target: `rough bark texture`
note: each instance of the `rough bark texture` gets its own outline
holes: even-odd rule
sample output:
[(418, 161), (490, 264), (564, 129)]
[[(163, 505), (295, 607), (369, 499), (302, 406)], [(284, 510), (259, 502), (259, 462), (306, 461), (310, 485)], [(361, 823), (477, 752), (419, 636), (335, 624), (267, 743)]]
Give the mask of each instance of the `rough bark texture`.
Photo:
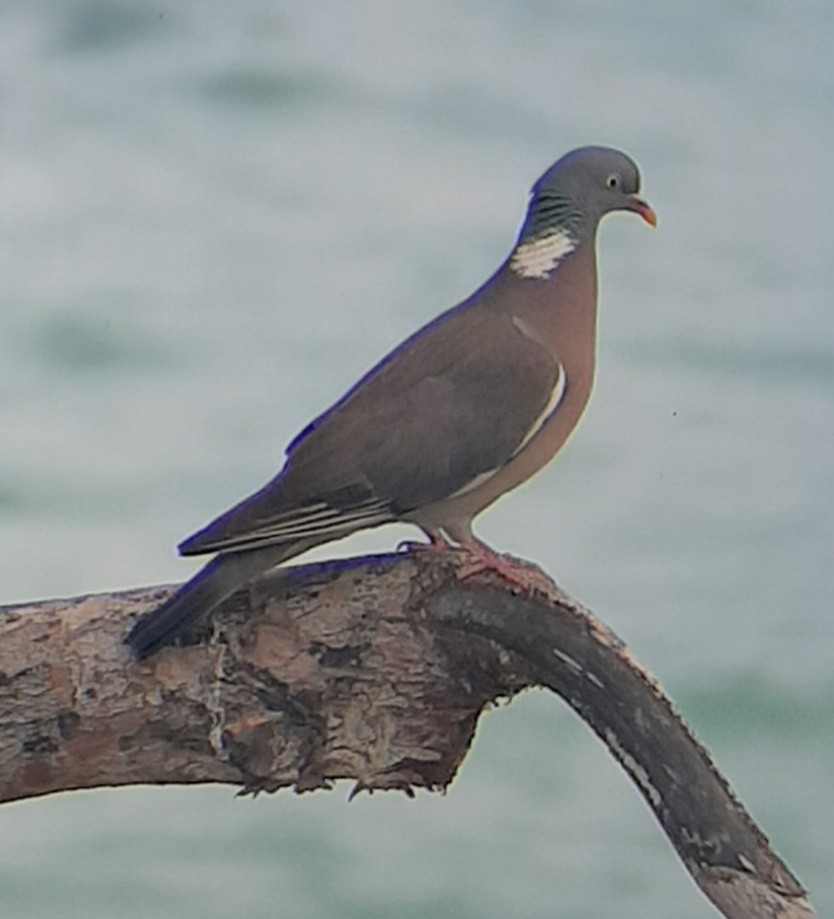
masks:
[(461, 582), (455, 576), (454, 556), (431, 554), (375, 557), (293, 569), (270, 575), (226, 603), (212, 625), (142, 663), (135, 663), (121, 641), (135, 618), (162, 600), (171, 588), (161, 587), (0, 609), (0, 802), (76, 788), (141, 783), (227, 782), (253, 793), (293, 786), (298, 792), (326, 787), (339, 778), (355, 779), (357, 789), (445, 788), (454, 778), (484, 707), (534, 684), (548, 687), (564, 698), (600, 737), (634, 781), (699, 887), (726, 917), (812, 917), (803, 889), (778, 857), (656, 683), (615, 635), (589, 612), (554, 586), (545, 594), (522, 598), (486, 575)]

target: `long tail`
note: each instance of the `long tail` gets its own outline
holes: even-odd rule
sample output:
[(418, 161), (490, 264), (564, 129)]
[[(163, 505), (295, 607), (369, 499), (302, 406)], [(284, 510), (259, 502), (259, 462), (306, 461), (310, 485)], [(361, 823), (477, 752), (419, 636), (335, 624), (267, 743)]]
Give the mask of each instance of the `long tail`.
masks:
[(206, 618), (224, 600), (263, 572), (285, 560), (301, 553), (311, 546), (309, 542), (271, 546), (217, 556), (158, 607), (140, 619), (124, 640), (140, 661), (173, 642), (194, 624)]

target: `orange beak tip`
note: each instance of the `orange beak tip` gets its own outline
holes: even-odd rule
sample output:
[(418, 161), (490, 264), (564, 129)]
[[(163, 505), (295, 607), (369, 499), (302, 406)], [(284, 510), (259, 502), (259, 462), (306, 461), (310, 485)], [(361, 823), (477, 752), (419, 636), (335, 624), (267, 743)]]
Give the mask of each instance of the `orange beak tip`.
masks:
[(645, 201), (635, 196), (632, 200), (634, 211), (642, 217), (646, 223), (653, 227), (657, 227), (657, 215), (653, 208)]

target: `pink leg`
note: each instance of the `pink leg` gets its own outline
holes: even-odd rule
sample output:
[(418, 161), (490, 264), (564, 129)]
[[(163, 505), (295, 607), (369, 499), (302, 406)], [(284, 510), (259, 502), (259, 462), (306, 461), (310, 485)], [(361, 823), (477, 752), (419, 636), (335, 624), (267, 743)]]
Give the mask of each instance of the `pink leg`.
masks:
[(522, 592), (531, 596), (538, 591), (550, 595), (554, 589), (554, 585), (537, 566), (522, 562), (508, 555), (500, 554), (484, 543), (470, 535), (460, 543), (460, 549), (472, 559), (458, 568), (457, 577), (461, 581), (483, 571), (492, 571), (515, 587), (520, 588)]

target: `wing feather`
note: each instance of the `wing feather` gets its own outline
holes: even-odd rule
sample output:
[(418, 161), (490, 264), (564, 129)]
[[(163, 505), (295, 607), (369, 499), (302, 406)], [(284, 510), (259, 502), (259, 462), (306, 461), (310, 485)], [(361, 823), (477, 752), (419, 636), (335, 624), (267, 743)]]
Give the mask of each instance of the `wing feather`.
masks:
[(396, 519), (410, 510), (448, 498), (506, 464), (537, 432), (557, 407), (565, 389), (565, 371), (546, 348), (520, 333), (507, 313), (477, 303), (454, 309), (431, 324), (382, 361), (333, 407), (310, 424), (288, 447), (286, 466), (274, 480), (181, 544), (180, 551), (187, 555), (218, 551), (236, 551), (304, 539), (326, 540)]

